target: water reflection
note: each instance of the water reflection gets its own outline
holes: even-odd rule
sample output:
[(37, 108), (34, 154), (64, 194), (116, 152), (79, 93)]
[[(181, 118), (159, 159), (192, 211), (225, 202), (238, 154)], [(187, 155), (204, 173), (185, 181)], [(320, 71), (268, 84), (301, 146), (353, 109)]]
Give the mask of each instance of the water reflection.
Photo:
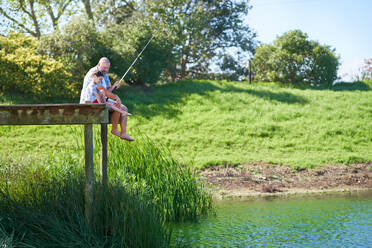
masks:
[(204, 219), (197, 223), (186, 223), (176, 228), (177, 242), (194, 247), (372, 247), (372, 191), (366, 192), (311, 196), (303, 196), (258, 198), (241, 200), (224, 200), (217, 203), (217, 216)]

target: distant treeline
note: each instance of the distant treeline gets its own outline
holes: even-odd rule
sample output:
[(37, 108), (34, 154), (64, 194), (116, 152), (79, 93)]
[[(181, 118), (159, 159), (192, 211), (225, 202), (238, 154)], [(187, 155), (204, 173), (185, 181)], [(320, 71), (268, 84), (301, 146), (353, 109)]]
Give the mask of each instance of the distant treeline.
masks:
[(249, 1), (221, 0), (214, 1), (200, 0), (169, 1), (165, 0), (143, 1), (111, 1), (67, 0), (51, 1), (15, 0), (0, 3), (0, 14), (5, 24), (0, 30), (4, 36), (0, 37), (0, 90), (4, 92), (9, 90), (42, 98), (57, 97), (76, 97), (81, 88), (81, 84), (86, 71), (97, 63), (100, 57), (107, 56), (111, 61), (110, 73), (113, 80), (118, 79), (126, 70), (150, 38), (155, 37), (125, 79), (128, 84), (152, 84), (160, 80), (170, 80), (174, 81), (185, 78), (203, 78), (217, 76), (208, 70), (213, 62), (227, 78), (236, 79), (242, 76), (246, 66), (239, 62), (241, 58), (235, 58), (229, 54), (229, 48), (237, 49), (243, 54), (253, 54), (256, 34), (243, 22), (243, 17), (247, 15), (251, 7)]
[[(176, 81), (180, 79), (209, 79), (246, 80), (248, 75), (248, 59), (252, 58), (252, 74), (256, 81), (267, 81), (288, 84), (303, 84), (319, 87), (329, 87), (335, 82), (340, 62), (335, 49), (310, 39), (307, 34), (299, 30), (288, 31), (280, 36), (271, 44), (260, 44), (256, 39), (256, 33), (243, 21), (252, 7), (249, 0), (218, 0), (214, 1), (202, 0), (181, 0), (177, 1), (159, 0), (146, 1), (142, 0), (115, 1), (67, 0), (48, 1), (26, 0), (13, 0), (0, 3), (0, 15), (3, 24), (0, 28), (0, 71), (0, 95), (10, 91), (39, 98), (78, 98), (83, 78), (88, 69), (96, 65), (100, 57), (108, 57), (111, 61), (110, 76), (113, 81), (121, 77), (151, 37), (155, 37), (125, 78), (125, 82), (131, 85), (137, 84), (153, 84), (159, 81)], [(371, 77), (370, 60), (366, 60), (366, 64), (361, 73), (362, 79)]]

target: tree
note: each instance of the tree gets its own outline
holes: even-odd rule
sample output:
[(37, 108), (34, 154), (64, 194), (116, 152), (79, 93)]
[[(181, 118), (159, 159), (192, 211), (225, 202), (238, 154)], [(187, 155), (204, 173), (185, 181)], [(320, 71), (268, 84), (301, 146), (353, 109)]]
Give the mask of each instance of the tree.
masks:
[[(138, 74), (145, 68), (140, 69), (139, 65), (145, 65), (148, 61), (153, 67), (156, 63), (156, 69), (161, 69), (160, 74), (166, 78), (170, 78), (174, 80), (187, 77), (201, 77), (209, 74), (209, 65), (214, 61), (218, 61), (217, 65), (223, 64), (223, 60), (228, 54), (227, 50), (231, 48), (252, 54), (255, 46), (254, 40), (255, 34), (248, 26), (243, 23), (243, 18), (249, 11), (250, 7), (247, 0), (141, 0), (113, 0), (103, 1), (81, 0), (82, 5), (89, 20), (97, 24), (100, 33), (105, 33), (106, 37), (101, 36), (105, 44), (112, 44), (108, 46), (117, 53), (130, 59), (144, 45), (143, 42), (154, 34), (155, 39), (141, 58), (143, 63), (136, 64), (133, 71), (129, 76), (134, 82), (149, 81)], [(235, 60), (236, 65), (230, 68), (242, 68)], [(153, 55), (158, 54), (158, 59), (149, 54), (154, 51)], [(154, 81), (157, 76), (150, 80)], [(238, 75), (234, 72), (234, 77)]]
[(153, 34), (154, 37), (149, 45), (131, 69), (125, 79), (126, 82), (133, 84), (155, 83), (159, 80), (162, 73), (168, 62), (171, 47), (167, 42), (167, 37), (162, 33), (153, 33), (143, 20), (139, 18), (135, 18), (130, 23), (119, 25), (112, 25), (101, 32), (98, 32), (92, 22), (82, 17), (76, 17), (62, 28), (48, 35), (44, 35), (40, 40), (38, 53), (53, 58), (57, 58), (64, 63), (65, 67), (72, 73), (71, 82), (75, 89), (80, 90), (84, 75), (93, 65), (97, 64), (99, 58), (104, 56), (109, 58), (111, 62), (110, 72), (113, 80), (123, 75), (135, 58), (151, 37)]
[(6, 25), (11, 29), (27, 33), (35, 37), (40, 38), (43, 33), (47, 32), (50, 28), (57, 29), (60, 19), (64, 16), (70, 16), (75, 12), (72, 7), (76, 0), (9, 0), (4, 2), (0, 0), (0, 14), (6, 21)]
[(85, 12), (89, 20), (95, 21), (94, 20), (92, 8), (92, 5), (90, 0), (81, 0), (81, 1), (83, 4)]
[(339, 64), (339, 59), (335, 54), (335, 50), (325, 45), (321, 45), (316, 41), (309, 40), (307, 34), (299, 30), (294, 30), (285, 33), (274, 41), (273, 44), (264, 44), (257, 48), (253, 60), (253, 66), (256, 73), (256, 79), (264, 81), (270, 81), (295, 84), (304, 82), (312, 85), (321, 86), (330, 86), (337, 78), (337, 72)]
[(226, 54), (226, 50), (233, 47), (252, 52), (254, 48), (254, 43), (255, 33), (251, 31), (249, 27), (244, 24), (242, 17), (246, 15), (251, 7), (249, 5), (249, 1), (227, 0), (155, 0), (153, 1), (143, 1), (144, 7), (143, 6), (144, 14), (151, 22), (155, 23), (154, 28), (163, 29), (168, 35), (173, 43), (172, 57), (174, 56), (176, 62), (168, 66), (168, 74), (173, 78), (183, 78), (189, 76), (197, 77), (205, 73), (209, 70), (209, 66), (213, 58), (220, 54)]
[(237, 59), (235, 58), (231, 55), (227, 54), (224, 54), (220, 56), (224, 59), (222, 59), (219, 65), (221, 70), (220, 77), (222, 79), (230, 80), (235, 81), (244, 80), (246, 77), (248, 73), (248, 68), (240, 63), (238, 62), (242, 59), (239, 55)]
[(40, 5), (41, 3), (42, 8), (46, 10), (51, 20), (53, 28), (55, 31), (57, 29), (60, 18), (64, 15), (72, 16), (71, 15), (76, 12), (74, 10), (69, 8), (72, 4), (73, 3), (75, 3), (75, 0), (40, 0)]
[[(119, 24), (117, 25), (125, 24), (129, 18), (133, 16), (134, 12), (139, 12), (139, 4), (142, 1), (130, 0), (106, 0), (108, 1), (96, 2), (94, 10), (95, 14), (95, 18), (99, 23), (108, 27), (114, 24)], [(87, 2), (87, 0), (82, 1)]]
[(116, 74), (123, 75), (130, 65), (152, 37), (153, 38), (146, 49), (133, 66), (126, 77), (125, 81), (132, 84), (142, 84), (147, 83), (151, 84), (157, 82), (168, 65), (174, 62), (173, 60), (172, 51), (173, 43), (169, 41), (169, 37), (161, 30), (157, 30), (148, 25), (148, 23), (144, 18), (140, 18), (141, 13), (135, 12), (125, 23), (119, 24), (114, 23), (107, 27), (106, 31), (102, 33), (102, 39), (105, 45), (109, 47), (120, 57), (120, 61), (117, 61), (117, 68), (113, 68)]

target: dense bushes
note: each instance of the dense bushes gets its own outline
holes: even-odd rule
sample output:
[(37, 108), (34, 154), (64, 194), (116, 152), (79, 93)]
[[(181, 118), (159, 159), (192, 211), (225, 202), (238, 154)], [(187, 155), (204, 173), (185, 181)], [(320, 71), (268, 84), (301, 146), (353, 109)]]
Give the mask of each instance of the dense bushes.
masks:
[(120, 25), (113, 25), (105, 30), (98, 32), (93, 23), (82, 18), (76, 18), (63, 28), (49, 35), (44, 35), (41, 40), (38, 52), (53, 58), (59, 58), (66, 66), (72, 74), (71, 79), (75, 89), (80, 90), (85, 73), (98, 62), (99, 58), (104, 57), (108, 57), (111, 62), (110, 72), (113, 80), (121, 77), (125, 72), (148, 41), (152, 35), (155, 36), (147, 48), (133, 67), (125, 79), (128, 83), (139, 84), (147, 83), (151, 84), (158, 81), (163, 70), (166, 67), (171, 47), (163, 33), (153, 34), (141, 20), (136, 20), (136, 23), (129, 23)]
[(110, 45), (105, 44), (104, 36), (98, 32), (92, 23), (81, 18), (75, 18), (60, 30), (57, 30), (51, 34), (42, 36), (40, 42), (37, 52), (50, 58), (58, 58), (65, 66), (71, 74), (70, 79), (72, 86), (76, 91), (80, 91), (82, 86), (83, 80), (86, 73), (89, 69), (96, 65), (101, 57), (108, 57), (111, 61), (110, 73), (118, 71), (118, 67), (122, 62), (122, 58), (112, 50)]
[(116, 54), (120, 56), (120, 60), (116, 61), (117, 68), (113, 69), (115, 73), (121, 76), (126, 72), (130, 65), (145, 46), (150, 39), (152, 40), (127, 75), (125, 81), (131, 84), (152, 84), (158, 82), (163, 72), (168, 65), (172, 58), (171, 54), (172, 46), (173, 46), (168, 36), (159, 30), (155, 30), (148, 26), (145, 21), (139, 18), (133, 18), (122, 24), (118, 25), (113, 25), (107, 28), (103, 34), (103, 39), (106, 46), (111, 47)]
[(159, 80), (163, 71), (167, 67), (171, 46), (164, 33), (152, 33), (148, 27), (138, 19), (136, 24), (130, 23), (124, 25), (114, 26), (99, 33), (93, 24), (83, 18), (76, 18), (61, 29), (47, 35), (43, 35), (40, 40), (21, 34), (11, 34), (7, 37), (0, 37), (0, 92), (14, 92), (22, 94), (28, 97), (45, 99), (52, 98), (78, 98), (85, 74), (91, 67), (95, 66), (101, 57), (108, 57), (111, 61), (110, 75), (112, 80), (120, 78), (125, 72), (152, 35), (155, 35), (151, 42), (125, 79), (129, 83), (137, 84), (154, 83)]
[(330, 86), (337, 78), (337, 72), (339, 64), (338, 58), (330, 47), (322, 45), (315, 41), (309, 40), (307, 35), (299, 30), (294, 30), (286, 33), (276, 39), (273, 44), (266, 44), (262, 45), (256, 49), (256, 53), (253, 59), (253, 64), (257, 80), (278, 82), (295, 84), (304, 82), (305, 83), (317, 86)]
[(0, 92), (15, 92), (36, 98), (46, 98), (57, 97), (70, 98), (76, 95), (77, 93), (70, 81), (71, 73), (67, 71), (63, 64), (58, 61), (36, 53), (38, 45), (38, 40), (21, 34), (11, 34), (7, 37), (0, 37)]

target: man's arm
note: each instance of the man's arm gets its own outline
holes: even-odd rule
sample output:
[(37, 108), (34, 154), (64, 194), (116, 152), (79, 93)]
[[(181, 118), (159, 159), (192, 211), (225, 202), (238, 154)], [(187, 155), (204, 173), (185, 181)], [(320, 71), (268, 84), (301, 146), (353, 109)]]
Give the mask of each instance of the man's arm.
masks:
[(120, 87), (120, 83), (118, 82), (119, 81), (115, 82), (115, 84), (111, 86), (111, 84), (109, 85), (107, 90), (111, 92), (115, 89), (119, 88)]
[(83, 98), (84, 98), (86, 93), (86, 89), (89, 84), (93, 82), (92, 75), (92, 73), (91, 73), (94, 68), (91, 68), (87, 73), (84, 78), (82, 90), (81, 92), (80, 103), (84, 103), (85, 102)]
[(95, 83), (91, 82), (85, 87), (84, 93), (83, 91), (80, 103), (82, 104), (86, 102), (87, 101), (92, 101), (93, 89), (94, 84)]

